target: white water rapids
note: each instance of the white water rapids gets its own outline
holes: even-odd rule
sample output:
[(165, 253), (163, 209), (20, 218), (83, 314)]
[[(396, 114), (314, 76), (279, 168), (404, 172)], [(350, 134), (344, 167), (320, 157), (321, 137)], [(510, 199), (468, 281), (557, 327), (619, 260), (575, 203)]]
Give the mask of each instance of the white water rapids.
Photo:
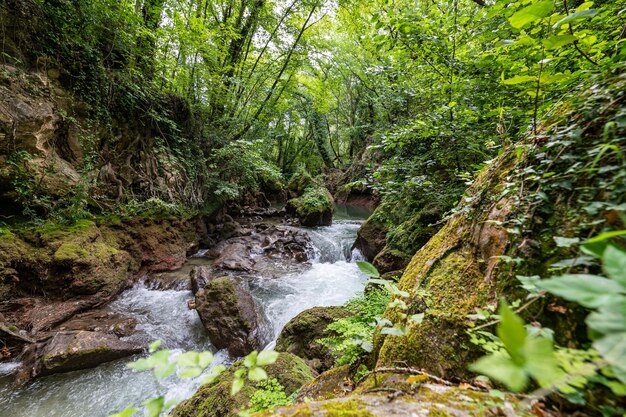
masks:
[[(105, 417), (130, 405), (139, 405), (145, 399), (164, 394), (167, 400), (188, 398), (195, 392), (202, 377), (190, 380), (171, 377), (159, 382), (148, 372), (134, 372), (125, 366), (133, 358), (126, 358), (91, 369), (56, 375), (39, 379), (20, 389), (13, 388), (10, 376), (1, 377), (11, 371), (12, 364), (0, 364), (0, 417)], [(306, 268), (277, 277), (252, 277), (249, 282), (250, 290), (263, 307), (271, 323), (274, 340), (287, 322), (302, 311), (315, 306), (341, 305), (347, 300), (362, 291), (366, 280), (354, 263), (361, 255), (349, 252), (361, 222), (343, 219), (336, 219), (332, 226), (307, 229), (315, 248), (316, 257)], [(190, 291), (164, 290), (152, 290), (141, 283), (123, 293), (109, 308), (136, 319), (138, 332), (129, 338), (146, 344), (157, 339), (163, 340), (163, 346), (176, 352), (187, 350), (215, 350), (208, 339), (196, 312), (187, 308), (187, 300), (193, 297)], [(223, 350), (217, 352), (214, 364), (233, 362)], [(276, 269), (281, 270), (282, 266), (277, 264)]]

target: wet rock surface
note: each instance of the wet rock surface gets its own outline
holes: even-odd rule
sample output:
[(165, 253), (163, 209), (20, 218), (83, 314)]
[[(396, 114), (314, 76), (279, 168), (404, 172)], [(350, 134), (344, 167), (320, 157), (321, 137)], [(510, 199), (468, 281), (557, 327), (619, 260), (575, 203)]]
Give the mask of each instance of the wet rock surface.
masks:
[(268, 326), (267, 321), (260, 308), (242, 283), (234, 277), (223, 276), (221, 277), (211, 277), (204, 287), (195, 294), (195, 307), (213, 345), (219, 349), (227, 348), (230, 355), (234, 357), (243, 357), (252, 351), (261, 349), (268, 342)]
[(141, 352), (141, 346), (120, 340), (117, 336), (111, 334), (87, 331), (61, 331), (54, 334), (48, 341), (31, 345), (24, 352), (23, 364), (17, 375), (17, 383), (23, 383), (32, 378), (94, 367), (100, 364)]

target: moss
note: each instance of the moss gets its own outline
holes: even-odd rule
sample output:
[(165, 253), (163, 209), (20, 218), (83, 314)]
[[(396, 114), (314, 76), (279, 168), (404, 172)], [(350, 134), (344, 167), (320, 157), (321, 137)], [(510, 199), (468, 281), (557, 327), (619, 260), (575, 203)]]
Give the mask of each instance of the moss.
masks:
[(326, 225), (331, 223), (334, 206), (334, 202), (332, 196), (326, 188), (322, 186), (307, 187), (302, 196), (292, 199), (287, 202), (287, 210), (298, 218), (304, 226)]
[(302, 168), (300, 168), (292, 175), (288, 182), (287, 187), (290, 191), (297, 193), (299, 195), (303, 193), (306, 189), (311, 187), (320, 186), (306, 170)]
[(344, 366), (335, 367), (319, 375), (312, 381), (304, 385), (301, 389), (298, 396), (298, 400), (305, 400), (309, 399), (316, 400), (322, 400), (331, 399), (343, 396), (349, 392), (345, 385), (346, 380), (350, 378), (350, 365), (342, 365)]
[(375, 417), (375, 414), (365, 409), (365, 404), (356, 400), (349, 400), (347, 401), (339, 401), (327, 403), (322, 405), (321, 408), (326, 411), (325, 416), (328, 417)]

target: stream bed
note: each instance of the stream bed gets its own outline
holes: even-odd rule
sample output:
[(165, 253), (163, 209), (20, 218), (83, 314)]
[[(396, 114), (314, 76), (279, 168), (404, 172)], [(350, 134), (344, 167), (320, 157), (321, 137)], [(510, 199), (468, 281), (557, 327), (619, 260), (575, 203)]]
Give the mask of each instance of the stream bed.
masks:
[[(22, 388), (13, 387), (11, 377), (7, 375), (15, 365), (0, 364), (0, 417), (104, 417), (157, 395), (166, 395), (166, 401), (173, 399), (182, 400), (191, 396), (197, 389), (202, 376), (191, 380), (180, 379), (174, 376), (158, 382), (149, 372), (134, 372), (125, 365), (134, 358), (125, 358), (90, 369), (40, 378)], [(359, 214), (351, 218), (345, 210), (340, 210), (332, 226), (305, 229), (311, 238), (316, 256), (310, 263), (292, 270), (286, 269), (280, 261), (276, 262), (274, 273), (250, 277), (248, 283), (253, 296), (260, 302), (270, 322), (273, 339), (268, 348), (273, 347), (276, 339), (284, 325), (299, 313), (311, 307), (340, 305), (363, 290), (366, 280), (354, 262), (362, 258), (359, 252), (350, 250), (362, 221)], [(159, 338), (165, 347), (175, 352), (211, 350), (216, 354), (214, 364), (231, 364), (235, 358), (230, 358), (225, 350), (216, 351), (208, 339), (196, 311), (188, 309), (186, 302), (194, 296), (187, 290), (158, 290), (139, 282), (110, 305), (109, 309), (136, 318), (138, 332), (129, 339), (147, 344)], [(198, 265), (198, 258), (191, 258), (190, 262)]]

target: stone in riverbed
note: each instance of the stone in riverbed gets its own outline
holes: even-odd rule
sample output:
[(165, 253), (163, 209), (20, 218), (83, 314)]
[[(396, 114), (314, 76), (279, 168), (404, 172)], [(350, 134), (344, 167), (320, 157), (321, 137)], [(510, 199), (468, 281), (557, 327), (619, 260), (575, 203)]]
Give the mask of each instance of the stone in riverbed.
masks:
[(318, 372), (322, 372), (332, 367), (334, 363), (334, 359), (329, 348), (320, 344), (317, 339), (335, 336), (335, 333), (326, 329), (329, 324), (339, 319), (352, 315), (349, 311), (342, 307), (315, 307), (302, 312), (288, 322), (281, 332), (276, 344), (276, 350), (292, 353), (304, 359), (306, 363)]
[(213, 345), (219, 349), (227, 348), (230, 355), (236, 357), (242, 357), (254, 350), (261, 350), (267, 341), (267, 322), (260, 308), (250, 294), (236, 278), (224, 276), (211, 278), (205, 286), (196, 293), (195, 300), (195, 306), (204, 326)]
[(17, 375), (17, 383), (23, 383), (36, 377), (96, 367), (100, 364), (125, 357), (143, 351), (142, 346), (123, 341), (113, 335), (104, 333), (87, 331), (68, 331), (56, 333), (47, 343), (32, 344), (25, 349), (23, 364)]

